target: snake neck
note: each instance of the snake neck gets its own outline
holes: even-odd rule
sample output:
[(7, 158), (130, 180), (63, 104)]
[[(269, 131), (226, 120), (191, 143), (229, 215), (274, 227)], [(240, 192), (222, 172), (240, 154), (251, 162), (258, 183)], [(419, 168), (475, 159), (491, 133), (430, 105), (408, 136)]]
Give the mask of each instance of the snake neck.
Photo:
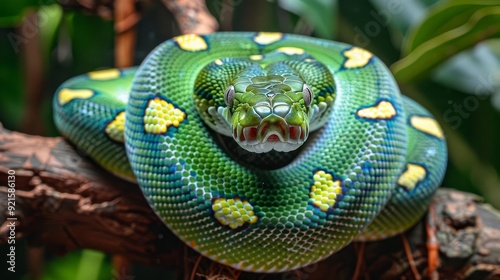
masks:
[[(274, 52), (261, 56), (254, 56), (247, 58), (220, 58), (209, 64), (201, 71), (196, 80), (195, 87), (195, 105), (201, 117), (213, 130), (226, 136), (230, 136), (245, 150), (256, 153), (266, 153), (271, 151), (286, 152), (295, 150), (302, 146), (308, 138), (310, 131), (321, 127), (326, 121), (334, 100), (334, 83), (332, 75), (326, 67), (307, 54), (293, 55), (287, 55), (280, 52)], [(323, 74), (318, 76), (318, 72)]]

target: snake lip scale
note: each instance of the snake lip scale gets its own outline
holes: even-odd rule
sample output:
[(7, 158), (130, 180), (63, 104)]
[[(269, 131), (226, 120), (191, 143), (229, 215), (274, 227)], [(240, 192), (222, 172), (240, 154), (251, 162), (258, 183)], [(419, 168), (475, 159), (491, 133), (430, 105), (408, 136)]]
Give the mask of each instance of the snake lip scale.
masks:
[(438, 123), (427, 110), (402, 94), (388, 68), (369, 51), (343, 43), (297, 35), (274, 32), (222, 32), (205, 35), (188, 34), (172, 38), (154, 49), (138, 68), (99, 70), (69, 79), (58, 88), (53, 101), (55, 123), (61, 133), (104, 168), (112, 173), (137, 183), (153, 210), (179, 239), (206, 257), (237, 269), (258, 272), (280, 272), (296, 269), (321, 260), (338, 251), (354, 240), (378, 240), (399, 234), (414, 225), (425, 212), (445, 173), (447, 154), (445, 137)]
[(277, 125), (272, 126), (265, 122), (258, 126), (252, 126), (239, 129), (237, 128), (233, 129), (233, 138), (238, 139), (239, 144), (247, 150), (256, 153), (265, 153), (274, 149), (279, 152), (286, 152), (294, 150), (300, 147), (306, 141), (307, 130), (298, 125), (289, 125), (281, 122)]

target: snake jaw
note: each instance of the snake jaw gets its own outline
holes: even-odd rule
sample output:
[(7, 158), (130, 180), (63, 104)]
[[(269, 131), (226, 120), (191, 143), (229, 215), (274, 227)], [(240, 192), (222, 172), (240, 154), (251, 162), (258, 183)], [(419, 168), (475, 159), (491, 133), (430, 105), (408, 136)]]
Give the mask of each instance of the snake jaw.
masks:
[(280, 152), (289, 152), (297, 149), (308, 139), (309, 127), (308, 117), (305, 113), (300, 111), (298, 106), (291, 106), (291, 109), (285, 110), (281, 110), (281, 116), (276, 113), (279, 110), (274, 110), (265, 117), (258, 113), (263, 110), (257, 110), (253, 107), (247, 106), (242, 106), (231, 116), (231, 123), (232, 127), (231, 132), (233, 138), (241, 147), (250, 152), (259, 153), (266, 153), (272, 150)]
[(289, 125), (283, 122), (276, 124), (268, 124), (266, 121), (261, 124), (256, 126), (243, 127), (239, 125), (233, 129), (233, 137), (240, 146), (246, 150), (256, 153), (265, 153), (274, 150), (281, 152), (287, 152), (295, 150), (301, 146), (306, 140), (308, 136), (308, 127), (306, 124), (300, 125)]

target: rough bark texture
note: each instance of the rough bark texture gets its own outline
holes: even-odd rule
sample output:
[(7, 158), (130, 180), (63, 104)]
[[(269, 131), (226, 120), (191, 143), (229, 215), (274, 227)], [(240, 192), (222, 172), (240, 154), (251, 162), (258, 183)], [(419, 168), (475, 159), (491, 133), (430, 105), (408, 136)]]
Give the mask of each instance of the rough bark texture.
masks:
[[(52, 251), (61, 254), (80, 248), (91, 248), (122, 256), (132, 261), (148, 265), (176, 267), (184, 262), (187, 277), (191, 272), (195, 277), (223, 275), (229, 279), (314, 279), (325, 279), (329, 275), (336, 275), (335, 279), (351, 279), (357, 263), (359, 263), (360, 278), (373, 279), (415, 278), (404, 249), (402, 236), (398, 236), (382, 241), (366, 243), (354, 243), (326, 260), (297, 271), (262, 276), (250, 273), (240, 273), (209, 261), (188, 250), (163, 224), (150, 208), (136, 185), (116, 178), (104, 172), (85, 156), (61, 138), (46, 138), (7, 131), (0, 127), (0, 220), (0, 244), (5, 244), (9, 236), (9, 218), (16, 218), (16, 239), (27, 238), (31, 246), (43, 246)], [(422, 276), (427, 276), (428, 258), (426, 227), (436, 227), (435, 240), (439, 246), (438, 257), (440, 264), (433, 278), (439, 276), (444, 279), (500, 279), (500, 216), (499, 212), (481, 203), (479, 198), (473, 195), (451, 190), (443, 189), (437, 193), (432, 205), (433, 219), (422, 219), (420, 223), (405, 235), (409, 241), (416, 268)], [(7, 207), (9, 188), (9, 170), (15, 172), (15, 209), (11, 215)]]
[(204, 34), (211, 33), (218, 30), (218, 23), (210, 13), (205, 4), (205, 0), (161, 0), (169, 9), (175, 17), (182, 34)]
[[(218, 30), (218, 23), (210, 13), (205, 4), (205, 0), (161, 0), (164, 4), (174, 15), (178, 24), (182, 34), (187, 34), (191, 33), (200, 34), (206, 34)], [(59, 4), (65, 9), (70, 10), (81, 10), (87, 14), (96, 15), (107, 20), (116, 19), (117, 10), (122, 10), (122, 0), (58, 0)], [(115, 31), (120, 32), (130, 29), (138, 20), (140, 16), (138, 13), (150, 7), (157, 0), (134, 0), (132, 4), (134, 12), (130, 12), (130, 7), (125, 12), (127, 18), (118, 20), (115, 26)], [(233, 5), (225, 4), (221, 1), (221, 3), (216, 5), (229, 9)]]

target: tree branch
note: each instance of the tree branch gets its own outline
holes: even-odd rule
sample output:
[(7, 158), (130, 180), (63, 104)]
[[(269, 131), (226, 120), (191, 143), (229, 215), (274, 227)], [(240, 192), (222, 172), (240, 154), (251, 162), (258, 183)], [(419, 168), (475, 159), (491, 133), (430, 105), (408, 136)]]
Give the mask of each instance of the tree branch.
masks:
[(205, 4), (205, 0), (161, 0), (168, 8), (176, 18), (178, 24), (182, 34), (205, 34), (214, 32), (218, 30), (218, 23), (208, 10)]
[[(86, 156), (60, 138), (49, 138), (27, 135), (6, 130), (0, 126), (0, 219), (0, 244), (6, 244), (9, 239), (11, 218), (16, 217), (16, 239), (27, 238), (31, 246), (45, 246), (52, 251), (61, 254), (80, 248), (90, 248), (121, 256), (138, 263), (174, 267), (182, 263), (181, 255), (188, 256), (185, 266), (190, 268), (195, 275), (223, 275), (229, 279), (256, 279), (263, 276), (250, 273), (243, 274), (205, 259), (185, 247), (163, 224), (150, 208), (138, 187), (106, 173), (89, 160)], [(425, 277), (428, 272), (428, 249), (426, 227), (436, 227), (435, 240), (439, 246), (438, 258), (440, 262), (437, 275), (442, 278), (487, 279), (500, 276), (500, 213), (488, 206), (480, 203), (480, 199), (474, 195), (443, 189), (437, 193), (431, 207), (432, 219), (424, 219), (405, 235), (408, 239), (417, 270)], [(385, 240), (366, 243), (354, 243), (324, 261), (299, 270), (281, 274), (279, 279), (324, 279), (325, 275), (336, 275), (336, 279), (351, 279), (358, 261), (360, 264), (360, 276), (374, 279), (415, 278), (406, 255), (401, 235)], [(15, 174), (15, 210), (10, 214), (7, 204), (12, 170)], [(270, 274), (263, 279), (273, 279), (276, 275)]]
[[(116, 23), (115, 30), (120, 33), (131, 28), (139, 19), (138, 11), (143, 10), (150, 7), (154, 1), (150, 0), (139, 0), (133, 1), (135, 8), (127, 5), (122, 7), (122, 0), (88, 0), (84, 1), (78, 0), (59, 0), (59, 4), (65, 9), (74, 10), (80, 10), (88, 14), (99, 16), (106, 20), (110, 20), (115, 16)], [(219, 26), (215, 18), (210, 13), (205, 3), (205, 0), (161, 0), (174, 16), (178, 24), (181, 34), (205, 34), (214, 32), (218, 30)], [(117, 13), (124, 13), (122, 18), (116, 18)], [(226, 4), (221, 2), (221, 5)]]
[(17, 238), (28, 237), (31, 244), (36, 245), (46, 244), (50, 248), (62, 254), (80, 248), (92, 248), (114, 254), (125, 255), (133, 261), (148, 264), (174, 264), (179, 261), (175, 251), (182, 247), (175, 236), (168, 231), (161, 221), (149, 207), (140, 190), (136, 185), (108, 175), (93, 163), (82, 153), (76, 150), (61, 138), (46, 138), (7, 131), (3, 127), (0, 131), (0, 218), (4, 224), (0, 227), (0, 243), (6, 243), (9, 233), (7, 217), (12, 217), (7, 210), (8, 180), (9, 170), (13, 170), (15, 179), (15, 209), (12, 216), (17, 217), (16, 228)]

